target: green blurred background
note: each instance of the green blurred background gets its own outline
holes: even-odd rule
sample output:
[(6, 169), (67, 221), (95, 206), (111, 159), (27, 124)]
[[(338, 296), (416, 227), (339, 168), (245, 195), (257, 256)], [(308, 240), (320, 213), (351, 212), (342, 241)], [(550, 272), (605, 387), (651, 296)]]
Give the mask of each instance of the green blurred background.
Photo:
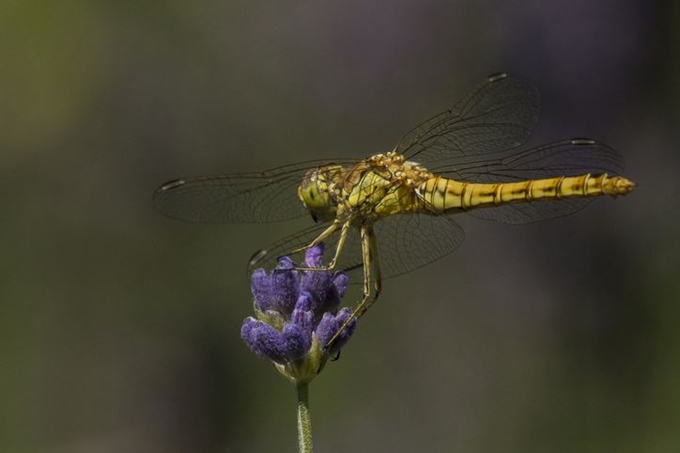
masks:
[(680, 341), (680, 264), (678, 186), (680, 120), (680, 5), (672, 1), (619, 0), (554, 2), (398, 1), (62, 1), (6, 0), (0, 3), (0, 185), (3, 205), (0, 318), (0, 451), (7, 453), (60, 452), (295, 452), (294, 389), (265, 362), (252, 355), (239, 338), (240, 323), (252, 312), (245, 263), (255, 249), (311, 223), (309, 219), (278, 225), (194, 225), (168, 220), (151, 208), (151, 193), (160, 183), (179, 176), (251, 171), (313, 158), (358, 157), (389, 150), (410, 127), (450, 106), (490, 72), (507, 71), (533, 80), (542, 93), (542, 117), (532, 144), (576, 136), (592, 136), (618, 149), (627, 159), (627, 173), (640, 187), (627, 198), (596, 200), (590, 208), (571, 217), (516, 228), (462, 217), (468, 239), (458, 252), (432, 266), (387, 282), (381, 301), (362, 322), (352, 342), (310, 387), (317, 450), (325, 452), (672, 452), (680, 450)]

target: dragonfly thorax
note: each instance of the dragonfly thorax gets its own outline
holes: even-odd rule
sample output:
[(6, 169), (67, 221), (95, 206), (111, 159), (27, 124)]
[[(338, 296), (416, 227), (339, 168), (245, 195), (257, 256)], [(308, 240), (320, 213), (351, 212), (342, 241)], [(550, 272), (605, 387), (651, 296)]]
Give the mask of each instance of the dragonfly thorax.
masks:
[(331, 165), (312, 168), (304, 176), (298, 189), (298, 197), (315, 221), (322, 222), (340, 220), (361, 223), (374, 221), (381, 217), (402, 213), (419, 211), (421, 206), (415, 188), (431, 177), (430, 173), (416, 163), (407, 161), (400, 153), (390, 152), (385, 154), (377, 154), (352, 165)]
[(403, 155), (395, 152), (391, 152), (384, 154), (377, 154), (358, 164), (349, 171), (344, 179), (342, 196), (339, 200), (343, 211), (350, 213), (349, 216), (359, 217), (361, 221), (374, 221), (382, 217), (419, 211), (422, 206), (416, 193), (415, 188), (431, 177), (430, 173), (415, 162), (406, 161)]

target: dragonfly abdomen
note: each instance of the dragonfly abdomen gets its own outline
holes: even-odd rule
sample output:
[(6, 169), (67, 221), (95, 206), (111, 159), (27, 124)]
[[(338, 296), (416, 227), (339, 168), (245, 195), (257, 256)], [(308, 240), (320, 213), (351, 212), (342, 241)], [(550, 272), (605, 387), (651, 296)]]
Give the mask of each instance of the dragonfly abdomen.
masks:
[(486, 207), (516, 202), (526, 202), (574, 197), (585, 197), (607, 195), (614, 197), (627, 194), (634, 188), (634, 183), (622, 176), (610, 176), (604, 173), (598, 175), (586, 174), (575, 176), (564, 176), (542, 179), (528, 180), (510, 183), (475, 183), (465, 182), (439, 177), (430, 178), (418, 188), (418, 192), (425, 204), (436, 211), (467, 210), (475, 208)]

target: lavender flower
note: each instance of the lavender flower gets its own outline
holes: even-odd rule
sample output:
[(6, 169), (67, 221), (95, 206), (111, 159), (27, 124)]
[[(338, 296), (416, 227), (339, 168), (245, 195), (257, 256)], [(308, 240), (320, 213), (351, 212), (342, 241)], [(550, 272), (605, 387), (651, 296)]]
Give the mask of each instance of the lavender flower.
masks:
[[(348, 283), (348, 277), (344, 272), (318, 271), (298, 271), (290, 258), (282, 257), (274, 270), (269, 275), (262, 269), (256, 270), (251, 277), (251, 288), (254, 300), (255, 316), (246, 318), (241, 329), (241, 337), (254, 353), (272, 361), (280, 372), (293, 381), (299, 383), (306, 383), (312, 380), (323, 367), (328, 358), (338, 353), (351, 336), (356, 326), (356, 319), (352, 319), (329, 345), (331, 340), (352, 315), (348, 308), (338, 309)], [(303, 267), (317, 268), (322, 266), (323, 244), (306, 250)]]

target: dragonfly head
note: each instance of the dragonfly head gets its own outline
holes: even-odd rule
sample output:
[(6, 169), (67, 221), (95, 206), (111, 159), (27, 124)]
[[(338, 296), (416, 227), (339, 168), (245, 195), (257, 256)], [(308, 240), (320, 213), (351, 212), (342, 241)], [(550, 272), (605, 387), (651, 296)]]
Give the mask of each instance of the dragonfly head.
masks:
[(337, 206), (333, 201), (327, 180), (323, 172), (320, 172), (318, 168), (308, 170), (298, 188), (298, 196), (305, 207), (310, 213), (315, 222), (322, 222), (331, 221), (336, 218)]

